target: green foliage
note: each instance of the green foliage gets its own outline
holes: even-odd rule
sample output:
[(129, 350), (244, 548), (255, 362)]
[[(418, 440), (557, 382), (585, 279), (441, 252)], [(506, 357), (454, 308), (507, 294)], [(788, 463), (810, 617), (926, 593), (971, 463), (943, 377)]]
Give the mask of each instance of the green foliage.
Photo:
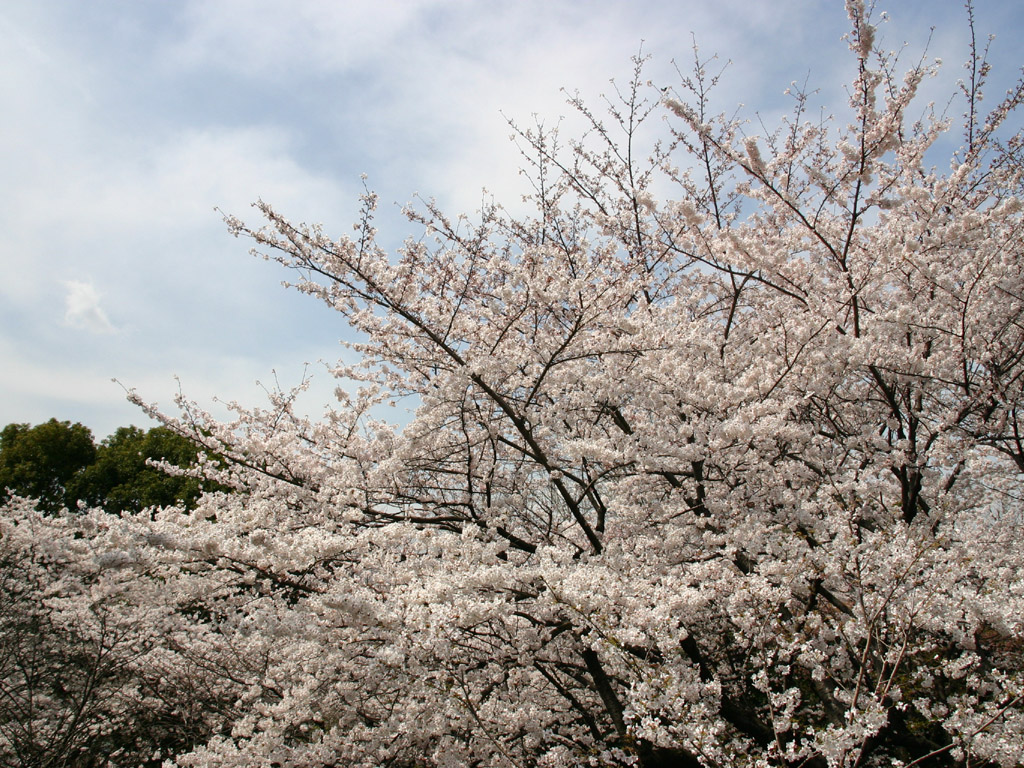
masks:
[(0, 433), (0, 491), (38, 499), (39, 508), (54, 513), (64, 506), (73, 508), (78, 500), (73, 489), (76, 476), (95, 461), (97, 453), (90, 430), (81, 424), (53, 419), (31, 428), (28, 424), (8, 424)]
[(102, 442), (97, 451), (95, 462), (83, 470), (79, 478), (78, 489), (79, 497), (90, 506), (101, 506), (109, 512), (138, 511), (146, 507), (177, 505), (192, 508), (202, 491), (201, 483), (197, 478), (172, 476), (151, 465), (149, 461), (165, 461), (176, 466), (187, 467), (195, 463), (198, 451), (194, 443), (163, 427), (157, 427), (146, 431), (134, 426), (120, 428)]
[(177, 505), (193, 509), (205, 485), (194, 477), (172, 476), (150, 462), (162, 462), (184, 468), (195, 465), (200, 449), (191, 441), (164, 427), (156, 427), (147, 431), (134, 426), (122, 427), (96, 446), (89, 429), (81, 424), (52, 420), (40, 425), (8, 424), (0, 434), (0, 500), (12, 494), (37, 499), (40, 510), (53, 514), (63, 508), (75, 509), (80, 503), (102, 508), (111, 513), (136, 512), (148, 507)]

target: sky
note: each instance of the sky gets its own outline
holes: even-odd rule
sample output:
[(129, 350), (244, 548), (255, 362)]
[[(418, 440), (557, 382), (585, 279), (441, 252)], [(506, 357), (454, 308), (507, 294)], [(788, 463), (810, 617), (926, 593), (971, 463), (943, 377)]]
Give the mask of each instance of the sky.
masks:
[[(306, 374), (314, 378), (301, 407), (314, 416), (329, 403), (334, 386), (324, 366), (350, 354), (338, 342), (353, 337), (339, 314), (281, 285), (283, 269), (248, 255), (249, 245), (228, 235), (219, 210), (256, 223), (252, 202), (264, 198), (292, 220), (323, 223), (328, 232), (347, 233), (356, 219), (363, 181), (381, 196), (380, 240), (391, 247), (417, 232), (398, 211), (417, 196), (436, 199), (445, 211), (474, 213), (486, 193), (514, 205), (526, 189), (508, 122), (556, 124), (569, 136), (576, 124), (565, 94), (577, 92), (591, 104), (631, 77), (631, 56), (650, 55), (645, 74), (656, 87), (672, 87), (693, 60), (692, 45), (728, 64), (716, 105), (771, 123), (786, 106), (785, 88), (805, 79), (825, 106), (841, 104), (854, 62), (842, 40), (847, 24), (841, 0), (505, 0), (89, 0), (5, 0), (0, 6), (0, 354), (0, 423), (39, 423), (52, 417), (85, 423), (99, 440), (120, 426), (153, 424), (124, 397), (128, 387), (171, 412), (178, 390), (215, 411), (230, 400), (260, 406), (264, 388), (296, 386)], [(962, 73), (968, 38), (965, 7), (956, 0), (877, 0), (875, 13), (888, 12), (880, 43), (916, 61), (930, 36), (928, 55), (945, 61), (940, 82), (928, 85), (942, 99)], [(1024, 9), (1017, 0), (976, 0), (975, 21), (980, 40), (994, 32), (992, 102), (1013, 82), (1023, 63)]]

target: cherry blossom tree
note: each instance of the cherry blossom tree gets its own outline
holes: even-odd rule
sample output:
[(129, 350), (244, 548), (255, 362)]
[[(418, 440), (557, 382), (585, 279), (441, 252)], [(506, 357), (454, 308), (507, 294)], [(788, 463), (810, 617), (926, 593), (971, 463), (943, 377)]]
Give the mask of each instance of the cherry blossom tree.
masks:
[(0, 521), (0, 766), (41, 768), (63, 766), (160, 765), (162, 756), (177, 754), (205, 741), (224, 721), (232, 718), (232, 705), (239, 695), (228, 676), (191, 652), (194, 607), (182, 603), (155, 578), (140, 568), (115, 517), (104, 511), (56, 516), (37, 504), (16, 497), (5, 504)]
[[(772, 134), (712, 111), (716, 71), (700, 55), (678, 91), (647, 93), (641, 62), (604, 116), (573, 100), (592, 130), (575, 143), (539, 129), (517, 130), (534, 190), (531, 216), (488, 204), (475, 220), (449, 217), (430, 201), (407, 213), (423, 233), (392, 255), (377, 245), (370, 191), (353, 235), (333, 237), (259, 202), (262, 228), (227, 216), (230, 230), (294, 273), (296, 288), (331, 305), (361, 334), (356, 365), (337, 365), (339, 403), (318, 422), (298, 415), (291, 391), (223, 423), (183, 397), (177, 416), (150, 412), (209, 451), (204, 473), (234, 492), (207, 494), (195, 509), (56, 520), (113, 574), (131, 569), (138, 594), (160, 593), (162, 636), (150, 653), (184, 659), (222, 705), (201, 742), (175, 756), (178, 765), (411, 766), (1019, 766), (1024, 749), (1024, 553), (1019, 546), (1024, 496), (1024, 252), (1022, 134), (1012, 123), (1024, 95), (1020, 83), (987, 112), (980, 107), (989, 67), (975, 50), (963, 88), (964, 132), (914, 98), (939, 65), (923, 59), (909, 68), (881, 47), (865, 3), (851, 0), (849, 119), (811, 119), (808, 93), (794, 92), (795, 112)], [(413, 410), (405, 424), (389, 422), (390, 402)]]

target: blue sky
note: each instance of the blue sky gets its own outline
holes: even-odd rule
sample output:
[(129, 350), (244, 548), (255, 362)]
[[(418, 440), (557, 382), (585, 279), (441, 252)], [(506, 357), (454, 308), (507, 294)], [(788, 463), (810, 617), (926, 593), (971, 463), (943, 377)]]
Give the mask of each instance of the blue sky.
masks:
[[(674, 84), (673, 58), (686, 69), (692, 32), (703, 51), (731, 61), (718, 106), (776, 115), (790, 81), (808, 79), (825, 104), (840, 104), (852, 62), (840, 38), (847, 28), (842, 3), (810, 0), (624, 1), (507, 0), (319, 1), (308, 0), (8, 0), (0, 6), (0, 169), (0, 424), (61, 418), (86, 423), (99, 439), (123, 424), (149, 424), (112, 378), (169, 408), (177, 388), (212, 407), (214, 398), (259, 404), (262, 383), (298, 384), (307, 362), (316, 382), (303, 406), (317, 414), (334, 388), (318, 361), (336, 361), (346, 329), (341, 317), (280, 285), (286, 274), (247, 254), (248, 245), (228, 236), (215, 207), (251, 219), (250, 202), (266, 198), (292, 219), (321, 222), (341, 234), (355, 219), (362, 172), (382, 199), (381, 240), (393, 245), (414, 232), (396, 212), (416, 194), (435, 197), (450, 212), (474, 212), (484, 187), (499, 200), (514, 202), (524, 189), (506, 119), (573, 123), (561, 89), (576, 90), (596, 103), (612, 77), (625, 82), (638, 47), (653, 56), (646, 74), (658, 85)], [(891, 19), (880, 31), (887, 49), (908, 42), (915, 57), (934, 26), (930, 55), (944, 59), (942, 95), (961, 74), (968, 33), (963, 5), (953, 0), (878, 0)], [(1024, 11), (1016, 0), (977, 0), (976, 25), (982, 36), (995, 32), (993, 102), (1023, 64)]]

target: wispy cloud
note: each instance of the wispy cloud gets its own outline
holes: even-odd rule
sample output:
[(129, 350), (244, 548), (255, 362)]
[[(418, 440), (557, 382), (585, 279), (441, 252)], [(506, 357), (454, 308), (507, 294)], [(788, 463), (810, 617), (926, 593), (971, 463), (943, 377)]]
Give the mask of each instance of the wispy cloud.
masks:
[(70, 326), (93, 333), (102, 334), (114, 333), (116, 330), (100, 303), (100, 295), (91, 283), (74, 280), (64, 281), (67, 292), (65, 300), (65, 323)]

